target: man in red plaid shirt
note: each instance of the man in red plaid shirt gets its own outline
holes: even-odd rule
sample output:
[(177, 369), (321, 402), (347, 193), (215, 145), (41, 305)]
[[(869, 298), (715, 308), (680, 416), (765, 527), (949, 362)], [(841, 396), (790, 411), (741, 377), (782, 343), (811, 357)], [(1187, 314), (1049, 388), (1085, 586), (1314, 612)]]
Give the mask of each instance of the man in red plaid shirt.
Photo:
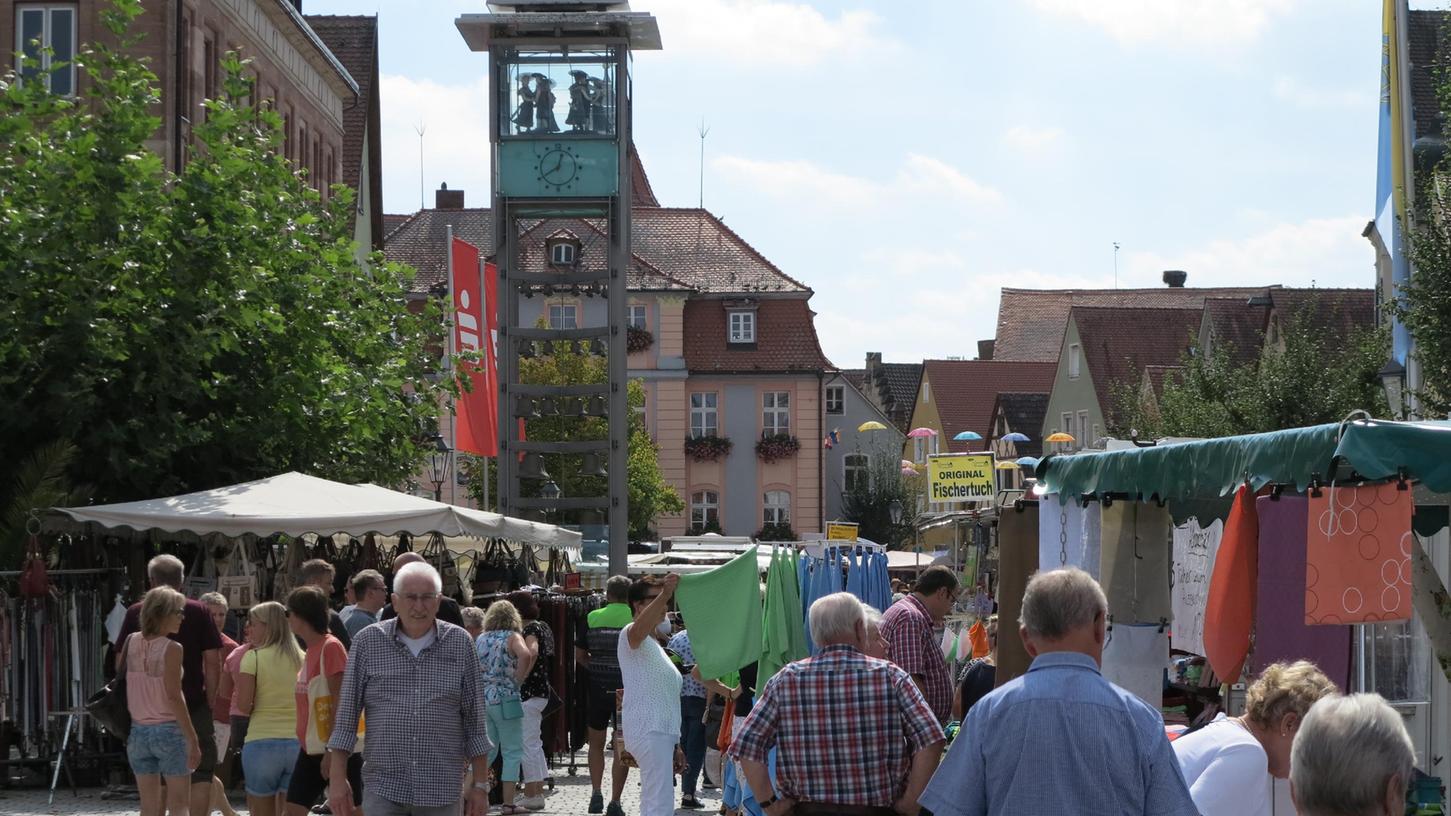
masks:
[(934, 631), (951, 611), (958, 591), (958, 579), (948, 567), (938, 565), (926, 569), (916, 581), (913, 592), (886, 609), (881, 626), (881, 634), (889, 645), (888, 659), (907, 672), (922, 691), (940, 723), (949, 721), (954, 690), (951, 674)]
[[(812, 604), (808, 617), (813, 638), (821, 648), (816, 656), (789, 664), (768, 682), (729, 751), (741, 763), (754, 796), (768, 816), (827, 814), (838, 816), (867, 816), (918, 813), (917, 799), (938, 765), (946, 736), (922, 694), (906, 672), (891, 663), (866, 656), (867, 628), (861, 602), (846, 592), (825, 596)], [(770, 748), (777, 748), (775, 790), (766, 764)]]

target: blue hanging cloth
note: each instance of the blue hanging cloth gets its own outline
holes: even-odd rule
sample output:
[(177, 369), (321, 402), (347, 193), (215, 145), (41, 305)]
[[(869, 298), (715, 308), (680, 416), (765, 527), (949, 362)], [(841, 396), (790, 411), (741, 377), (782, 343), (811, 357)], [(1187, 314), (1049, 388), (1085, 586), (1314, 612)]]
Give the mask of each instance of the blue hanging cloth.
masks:
[(856, 596), (859, 600), (866, 601), (864, 576), (861, 568), (859, 552), (854, 549), (848, 549), (846, 553), (848, 567), (846, 591)]

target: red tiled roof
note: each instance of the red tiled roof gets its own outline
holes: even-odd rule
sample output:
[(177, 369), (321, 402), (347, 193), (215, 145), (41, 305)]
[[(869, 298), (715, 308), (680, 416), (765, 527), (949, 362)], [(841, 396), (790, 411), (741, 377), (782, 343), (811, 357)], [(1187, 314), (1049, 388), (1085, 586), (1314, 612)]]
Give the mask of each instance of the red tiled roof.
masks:
[[(361, 197), (362, 157), (367, 151), (369, 159), (369, 194), (373, 209), (369, 216), (372, 221), (374, 248), (381, 248), (386, 230), (382, 210), (380, 107), (377, 97), (378, 65), (378, 36), (376, 15), (306, 15), (304, 19), (354, 79), (358, 88), (357, 101), (346, 100), (343, 109), (343, 142), (340, 160), (342, 171), (341, 181), (349, 186)], [(369, 144), (372, 150), (364, 151)]]
[(993, 360), (1001, 361), (1057, 361), (1070, 311), (1076, 306), (1201, 309), (1207, 297), (1245, 297), (1264, 293), (1266, 287), (1212, 288), (1185, 288), (1162, 287), (1146, 289), (1071, 290), (1038, 290), (1002, 288)]
[(1141, 384), (1145, 369), (1150, 366), (1179, 366), (1187, 350), (1196, 343), (1202, 317), (1202, 308), (1133, 308), (1073, 306), (1070, 317), (1077, 326), (1085, 362), (1091, 375), (1100, 407), (1110, 428), (1117, 428), (1118, 398), (1117, 389), (1125, 387), (1137, 389)]
[(1443, 29), (1451, 19), (1451, 13), (1441, 10), (1411, 10), (1408, 25), (1410, 84), (1415, 132), (1413, 138), (1428, 136), (1440, 136), (1442, 131), (1441, 103), (1439, 97), (1442, 73), (1446, 67), (1446, 61), (1440, 53)]
[(727, 342), (726, 301), (721, 299), (690, 299), (685, 303), (682, 323), (684, 328), (684, 356), (687, 369), (693, 373), (758, 373), (817, 372), (833, 369), (821, 349), (814, 326), (814, 314), (804, 297), (759, 299), (756, 317), (756, 344), (731, 344)]
[[(992, 432), (993, 410), (1000, 393), (1043, 393), (1051, 390), (1057, 369), (1057, 362), (1011, 362), (996, 360), (987, 361), (927, 360), (924, 364), (923, 376), (930, 384), (931, 396), (943, 425), (941, 447), (952, 452), (984, 451)], [(959, 442), (951, 438), (964, 431), (973, 431), (983, 437), (983, 441)]]
[(1300, 317), (1307, 319), (1314, 330), (1337, 340), (1345, 340), (1357, 329), (1373, 326), (1375, 322), (1375, 291), (1369, 288), (1357, 289), (1282, 288), (1271, 289), (1270, 295), (1276, 312), (1282, 322)]
[(631, 183), (632, 205), (636, 207), (659, 207), (660, 203), (656, 197), (635, 146), (631, 144), (629, 154), (631, 161)]
[[(632, 211), (634, 260), (629, 287), (643, 289), (687, 289), (706, 294), (766, 295), (787, 294), (810, 295), (811, 289), (785, 274), (709, 212), (692, 208), (637, 207)], [(451, 224), (456, 235), (480, 247), (487, 254), (492, 254), (494, 244), (492, 212), (486, 208), (449, 210), (424, 209), (389, 232), (384, 248), (388, 259), (412, 266), (419, 272), (413, 290), (420, 293), (441, 285), (446, 271), (445, 230)], [(552, 228), (565, 228), (579, 236), (600, 232), (585, 219), (559, 219), (550, 221)], [(537, 236), (541, 249), (545, 235)]]
[(1018, 456), (1040, 456), (1042, 451), (1041, 431), (1051, 395), (1047, 393), (1002, 392), (998, 394), (990, 423), (993, 433), (989, 441), (997, 440), (996, 420), (1001, 416), (1006, 419), (1009, 432), (1023, 433), (1029, 437), (1029, 441), (1013, 443)]
[(1268, 304), (1263, 305), (1248, 298), (1210, 298), (1205, 301), (1203, 318), (1212, 336), (1212, 346), (1216, 351), (1223, 350), (1234, 364), (1238, 365), (1256, 358), (1262, 349), (1270, 310)]
[(1144, 375), (1147, 379), (1150, 387), (1157, 398), (1162, 396), (1164, 385), (1169, 376), (1182, 370), (1182, 366), (1149, 365), (1145, 367)]
[(865, 384), (865, 369), (844, 369), (839, 372), (844, 379), (860, 392), (864, 392)]
[(407, 214), (385, 214), (383, 215), (385, 239), (390, 234), (398, 227), (414, 216)]

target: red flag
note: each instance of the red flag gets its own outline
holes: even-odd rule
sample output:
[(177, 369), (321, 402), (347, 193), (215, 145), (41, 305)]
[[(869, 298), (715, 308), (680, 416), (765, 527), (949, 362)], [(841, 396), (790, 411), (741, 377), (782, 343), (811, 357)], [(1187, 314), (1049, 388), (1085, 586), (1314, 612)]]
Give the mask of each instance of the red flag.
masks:
[(1235, 684), (1238, 680), (1249, 650), (1251, 629), (1254, 621), (1258, 566), (1258, 520), (1253, 491), (1247, 485), (1239, 487), (1227, 520), (1209, 586), (1205, 614), (1204, 639), (1206, 656), (1217, 677), (1224, 683)]
[(458, 376), (468, 380), (471, 389), (462, 393), (455, 406), (455, 447), (456, 451), (483, 456), (496, 456), (498, 451), (497, 426), (496, 365), (492, 332), (494, 325), (492, 302), (486, 302), (480, 279), (479, 250), (467, 242), (454, 237), (451, 249), (452, 273), (451, 286), (455, 349), (458, 353), (479, 352), (483, 359), (477, 362), (466, 362), (459, 367)]

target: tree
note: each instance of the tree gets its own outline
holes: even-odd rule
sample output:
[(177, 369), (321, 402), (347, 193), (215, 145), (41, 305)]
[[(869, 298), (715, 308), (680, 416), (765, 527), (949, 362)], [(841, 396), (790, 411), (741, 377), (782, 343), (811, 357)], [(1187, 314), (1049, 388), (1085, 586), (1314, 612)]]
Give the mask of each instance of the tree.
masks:
[(45, 446), (67, 441), (76, 449), (66, 470), (72, 482), (91, 485), (94, 501), (123, 500), (195, 490), (295, 470), (345, 481), (399, 484), (415, 471), (426, 438), (436, 426), (439, 385), (429, 380), (443, 332), (436, 304), (411, 313), (406, 299), (412, 272), (374, 255), (366, 267), (354, 255), (352, 194), (339, 185), (326, 203), (281, 154), (281, 117), (256, 107), (243, 64), (229, 54), (223, 98), (209, 101), (183, 170), (172, 174), (145, 144), (157, 130), (158, 79), (126, 50), (137, 41), (126, 32), (141, 11), (139, 0), (115, 0), (101, 15), (119, 47), (92, 46), (76, 61), (91, 90), (78, 101), (51, 96), (38, 82), (18, 83), (12, 73), (0, 90), (0, 269), (0, 398), (11, 408), (0, 417), (0, 444), (8, 466)]
[[(892, 549), (897, 548), (913, 537), (913, 518), (924, 494), (921, 476), (904, 477), (895, 450), (868, 452), (867, 478), (855, 480), (843, 494), (843, 513), (846, 520), (858, 524), (858, 535)], [(902, 521), (894, 524), (891, 518), (891, 506), (894, 501), (901, 502)]]
[(1149, 438), (1169, 436), (1211, 437), (1264, 432), (1340, 421), (1357, 408), (1378, 416), (1385, 416), (1385, 398), (1377, 373), (1386, 359), (1387, 339), (1385, 331), (1371, 326), (1355, 330), (1342, 340), (1326, 333), (1311, 319), (1313, 303), (1283, 321), (1280, 342), (1269, 345), (1256, 357), (1236, 364), (1231, 350), (1219, 346), (1208, 355), (1190, 353), (1183, 358), (1181, 370), (1167, 378), (1155, 412), (1148, 409), (1137, 384), (1120, 384), (1114, 396), (1119, 407), (1113, 432), (1126, 437), (1130, 428)]
[[(639, 410), (646, 404), (643, 385), (633, 380), (628, 383), (627, 399), (630, 409), (627, 461), (627, 486), (630, 539), (637, 541), (653, 538), (655, 520), (662, 515), (682, 512), (685, 504), (674, 488), (663, 479), (658, 460), (658, 447), (649, 434)], [(521, 383), (540, 385), (591, 384), (608, 382), (606, 359), (600, 356), (573, 353), (570, 342), (548, 344), (545, 353), (519, 361)], [(527, 438), (537, 441), (573, 441), (608, 440), (609, 432), (606, 417), (578, 416), (570, 403), (561, 414), (541, 411), (541, 416), (525, 420)], [(585, 475), (581, 472), (584, 458), (583, 454), (553, 454), (546, 458), (545, 467), (563, 496), (602, 496), (608, 493), (607, 477)], [(471, 493), (482, 500), (482, 474), (471, 475)], [(526, 496), (537, 496), (543, 482), (525, 482), (520, 488)]]

